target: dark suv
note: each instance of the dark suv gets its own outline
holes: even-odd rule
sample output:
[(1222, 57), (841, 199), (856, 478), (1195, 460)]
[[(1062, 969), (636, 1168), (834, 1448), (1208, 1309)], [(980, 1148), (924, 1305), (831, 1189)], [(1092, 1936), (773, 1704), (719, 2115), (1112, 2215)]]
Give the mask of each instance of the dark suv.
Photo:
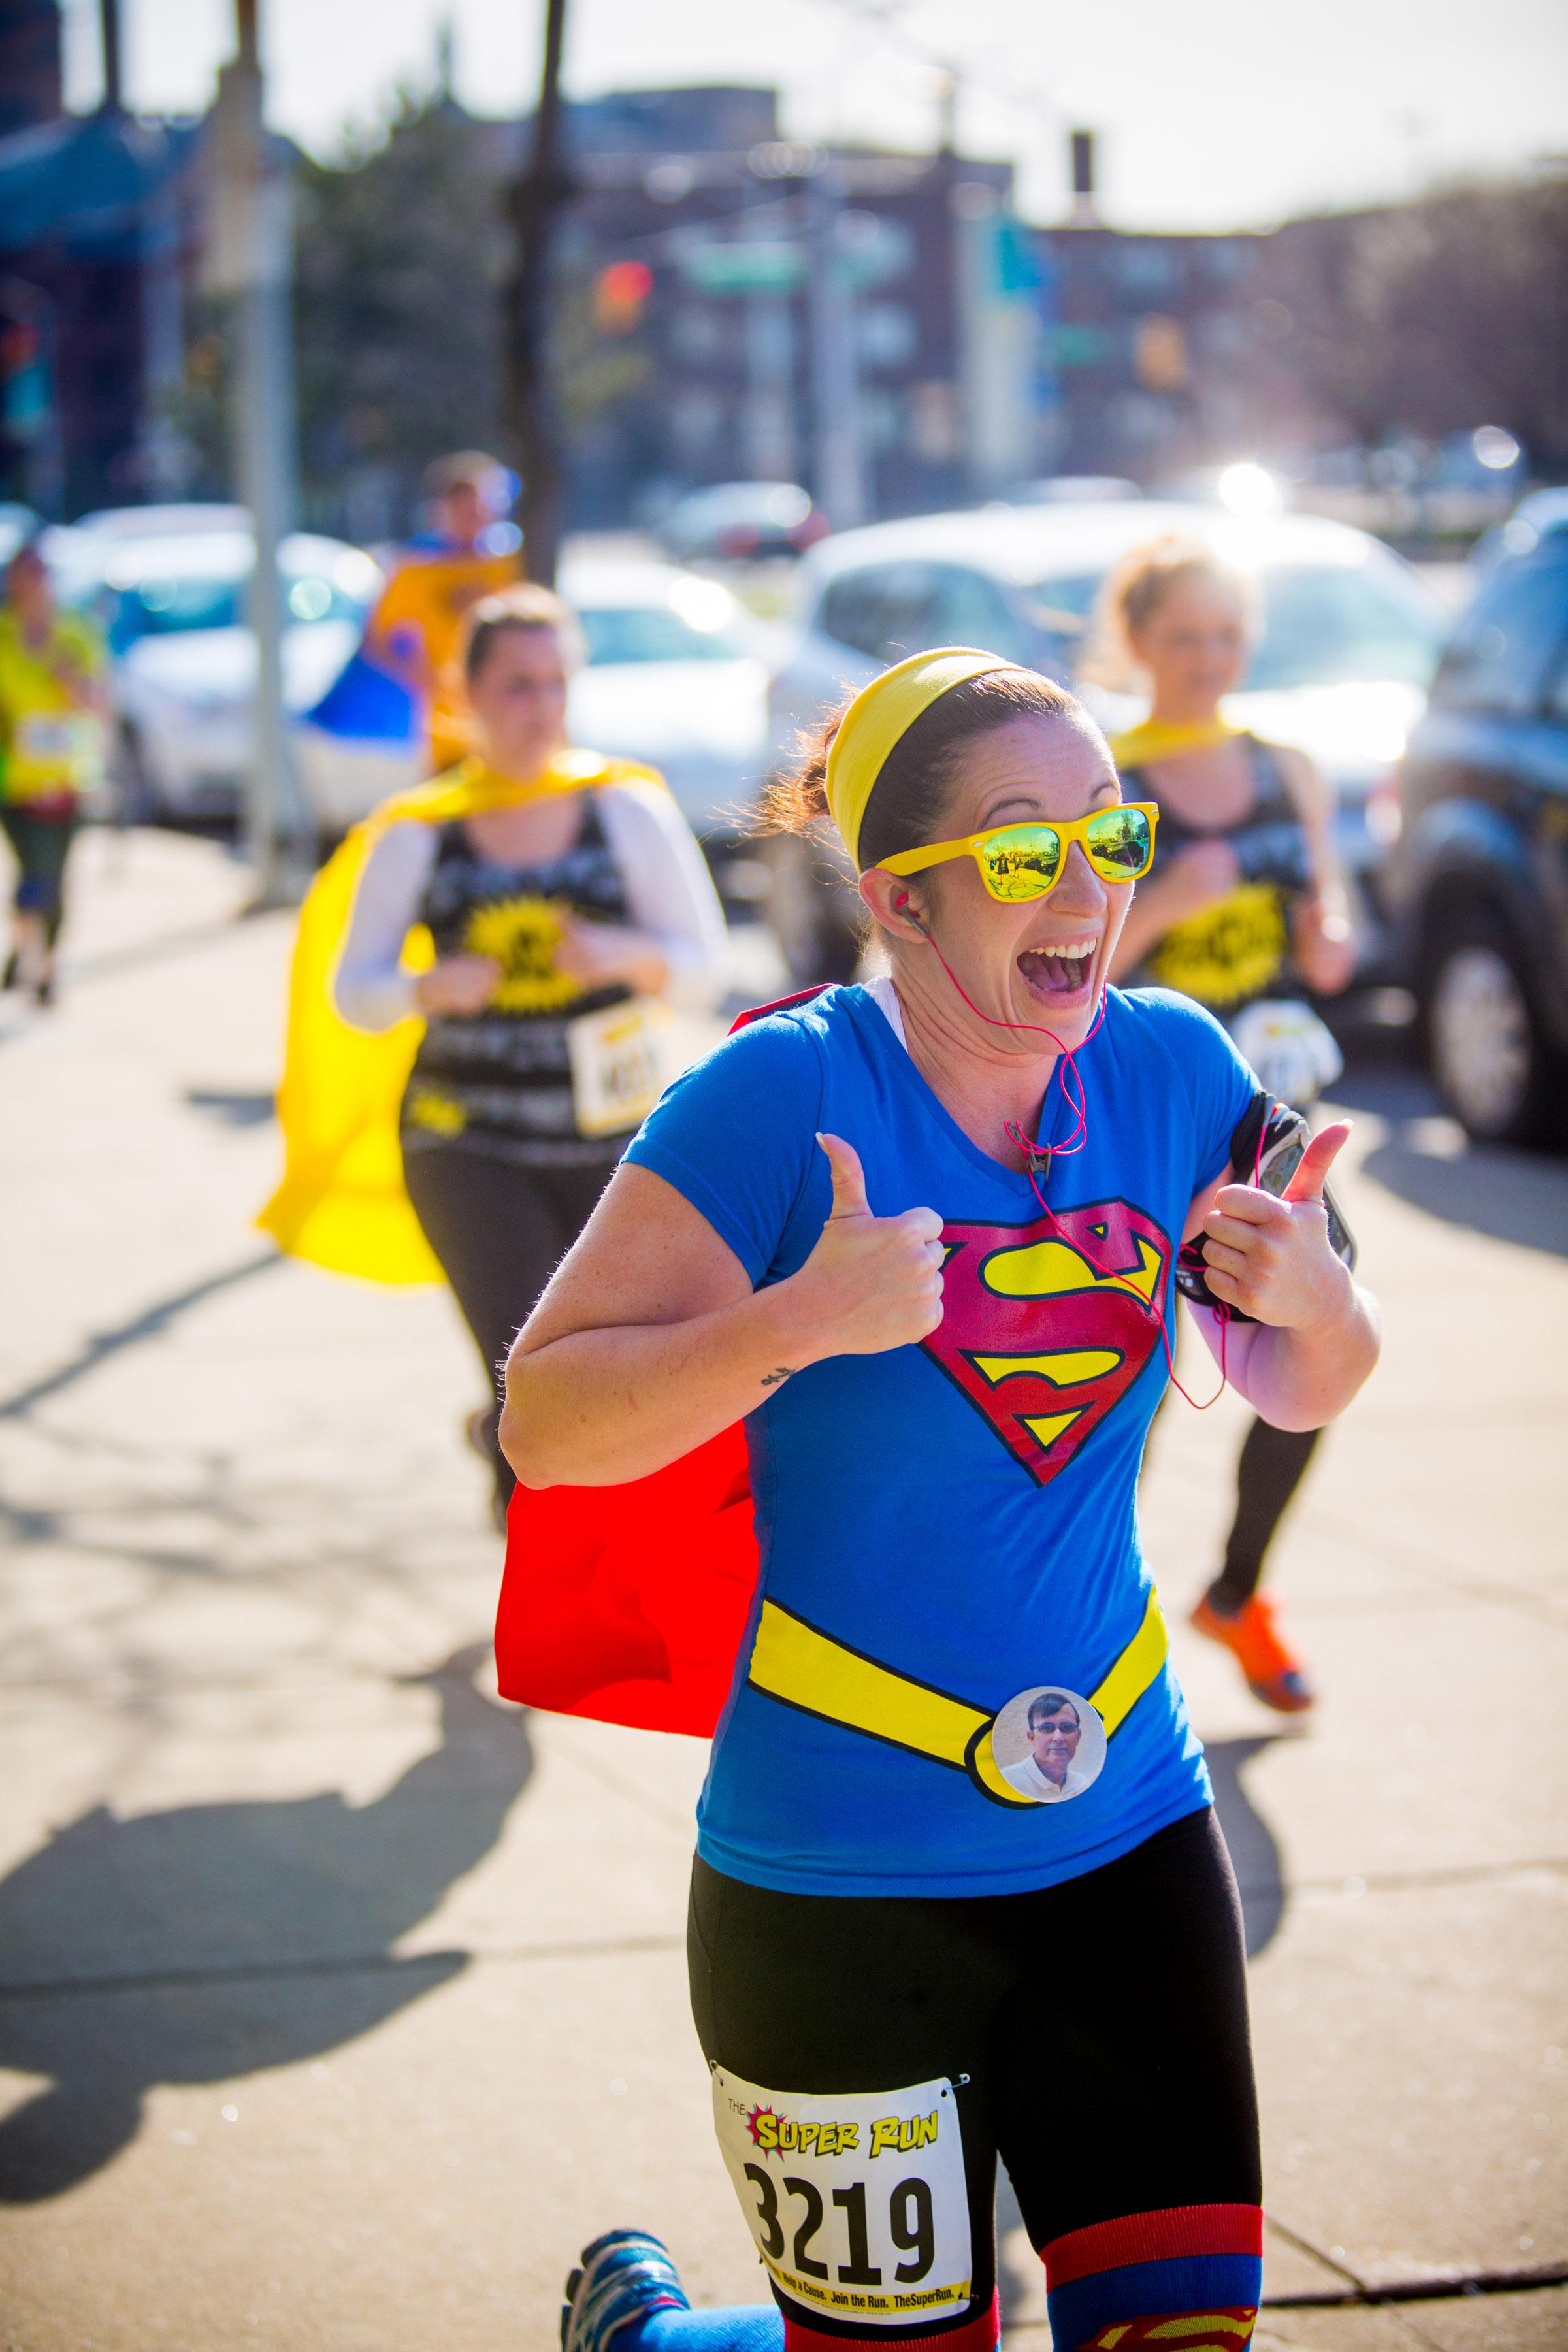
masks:
[(1412, 731), (1403, 770), (1403, 840), (1392, 883), (1429, 1065), (1446, 1103), (1477, 1139), (1524, 1143), (1563, 1139), (1568, 1093), (1568, 536), (1555, 536), (1495, 572), (1465, 613), (1442, 660), (1426, 714)]

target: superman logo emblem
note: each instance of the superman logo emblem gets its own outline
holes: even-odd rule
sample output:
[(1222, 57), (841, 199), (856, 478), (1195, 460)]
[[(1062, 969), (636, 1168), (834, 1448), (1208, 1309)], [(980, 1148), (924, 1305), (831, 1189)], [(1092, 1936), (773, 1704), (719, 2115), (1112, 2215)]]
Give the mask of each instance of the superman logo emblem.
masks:
[(954, 1223), (944, 1225), (944, 1320), (921, 1344), (1038, 1484), (1046, 1484), (1059, 1472), (1140, 1375), (1158, 1342), (1171, 1242), (1152, 1219), (1121, 1201), (1106, 1201), (1015, 1226)]

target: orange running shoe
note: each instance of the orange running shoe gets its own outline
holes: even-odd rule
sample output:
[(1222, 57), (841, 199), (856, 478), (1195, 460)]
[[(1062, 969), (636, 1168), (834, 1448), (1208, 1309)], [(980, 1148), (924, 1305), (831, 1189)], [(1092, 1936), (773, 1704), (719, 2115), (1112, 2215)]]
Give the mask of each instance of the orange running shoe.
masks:
[(1316, 1699), (1300, 1660), (1288, 1650), (1276, 1627), (1272, 1601), (1257, 1594), (1235, 1612), (1226, 1614), (1214, 1605), (1209, 1592), (1205, 1594), (1192, 1613), (1190, 1622), (1198, 1632), (1228, 1649), (1237, 1661), (1253, 1696), (1276, 1711), (1288, 1715), (1308, 1711)]

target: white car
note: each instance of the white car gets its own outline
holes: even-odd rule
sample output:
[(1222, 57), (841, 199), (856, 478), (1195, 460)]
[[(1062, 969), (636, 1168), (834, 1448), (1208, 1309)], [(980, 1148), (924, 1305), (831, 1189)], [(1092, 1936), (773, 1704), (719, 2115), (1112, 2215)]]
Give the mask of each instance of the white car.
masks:
[[(574, 741), (658, 767), (699, 836), (716, 845), (732, 842), (743, 829), (766, 765), (768, 658), (773, 644), (765, 631), (721, 583), (651, 559), (584, 554), (564, 559), (556, 584), (582, 621), (588, 662), (572, 681), (568, 719)], [(334, 694), (296, 730), (308, 796), (322, 830), (340, 834), (389, 793), (416, 782), (422, 771), (422, 740), (413, 703), (363, 662), (355, 667), (359, 692)]]
[(693, 829), (706, 841), (728, 841), (744, 831), (764, 775), (768, 746), (768, 634), (723, 586), (707, 578), (659, 562), (583, 556), (563, 562), (557, 586), (582, 623), (588, 648), (587, 665), (573, 680), (569, 709), (573, 739), (596, 750), (646, 761), (660, 770)]
[[(810, 552), (796, 576), (798, 636), (770, 692), (770, 764), (782, 765), (795, 737), (892, 661), (931, 645), (976, 645), (1071, 684), (1103, 578), (1133, 547), (1167, 535), (1206, 541), (1258, 577), (1265, 625), (1243, 688), (1226, 706), (1237, 723), (1309, 751), (1337, 792), (1340, 854), (1361, 896), (1367, 963), (1376, 965), (1384, 928), (1374, 884), (1397, 821), (1391, 774), (1423, 705), (1447, 626), (1442, 606), (1411, 567), (1367, 533), (1330, 520), (1291, 514), (1247, 522), (1191, 503), (1122, 501), (987, 509), (897, 521), (837, 535)], [(773, 916), (793, 976), (799, 982), (847, 977), (858, 952), (858, 910), (826, 876), (821, 851), (784, 844), (774, 848)], [(1142, 705), (1086, 688), (1085, 698), (1111, 730), (1133, 722)]]
[[(121, 509), (87, 519), (69, 534), (73, 563), (90, 563), (95, 582), (90, 600), (105, 625), (110, 645), (121, 764), (129, 807), (134, 814), (204, 819), (231, 817), (240, 804), (251, 757), (258, 648), (244, 615), (245, 593), (256, 559), (247, 515), (236, 507)], [(282, 541), (279, 556), (285, 619), (282, 651), (285, 708), (294, 715), (311, 708), (351, 656), (383, 581), (370, 556), (339, 540), (299, 532)]]

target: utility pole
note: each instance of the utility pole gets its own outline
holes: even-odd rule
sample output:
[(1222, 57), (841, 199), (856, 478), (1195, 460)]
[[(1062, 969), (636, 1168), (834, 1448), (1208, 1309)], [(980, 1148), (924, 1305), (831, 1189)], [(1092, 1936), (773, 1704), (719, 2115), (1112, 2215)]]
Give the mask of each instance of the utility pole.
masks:
[(221, 70), (212, 128), (217, 171), (216, 205), (205, 279), (208, 290), (235, 297), (236, 327), (233, 404), (237, 467), (242, 500), (251, 514), (256, 552), (247, 614), (258, 648), (252, 755), (245, 807), (245, 842), (259, 907), (293, 902), (300, 896), (305, 825), (285, 719), (282, 663), (283, 612), (278, 547), (293, 519), (294, 458), (290, 299), (290, 188), (265, 135), (257, 0), (237, 0), (237, 56)]
[(515, 237), (514, 263), (504, 302), (510, 425), (522, 478), (520, 506), (525, 566), (530, 579), (552, 586), (563, 522), (563, 451), (552, 351), (552, 260), (555, 231), (573, 186), (562, 158), (560, 80), (567, 0), (547, 0), (544, 49), (531, 153), (507, 196), (507, 209)]
[(842, 233), (844, 213), (842, 178), (831, 157), (824, 154), (821, 166), (805, 184), (808, 226), (809, 295), (815, 496), (836, 530), (856, 527), (867, 518), (866, 483), (860, 425), (853, 292)]
[(103, 75), (103, 91), (100, 110), (115, 116), (122, 111), (121, 32), (119, 0), (100, 0), (100, 19)]
[[(797, 478), (793, 396), (795, 360), (788, 291), (759, 284), (752, 287), (744, 296), (744, 346), (747, 384), (744, 439), (748, 466), (752, 478), (791, 481)], [(778, 209), (777, 205), (749, 207), (744, 223), (751, 241), (764, 248), (777, 240)]]

